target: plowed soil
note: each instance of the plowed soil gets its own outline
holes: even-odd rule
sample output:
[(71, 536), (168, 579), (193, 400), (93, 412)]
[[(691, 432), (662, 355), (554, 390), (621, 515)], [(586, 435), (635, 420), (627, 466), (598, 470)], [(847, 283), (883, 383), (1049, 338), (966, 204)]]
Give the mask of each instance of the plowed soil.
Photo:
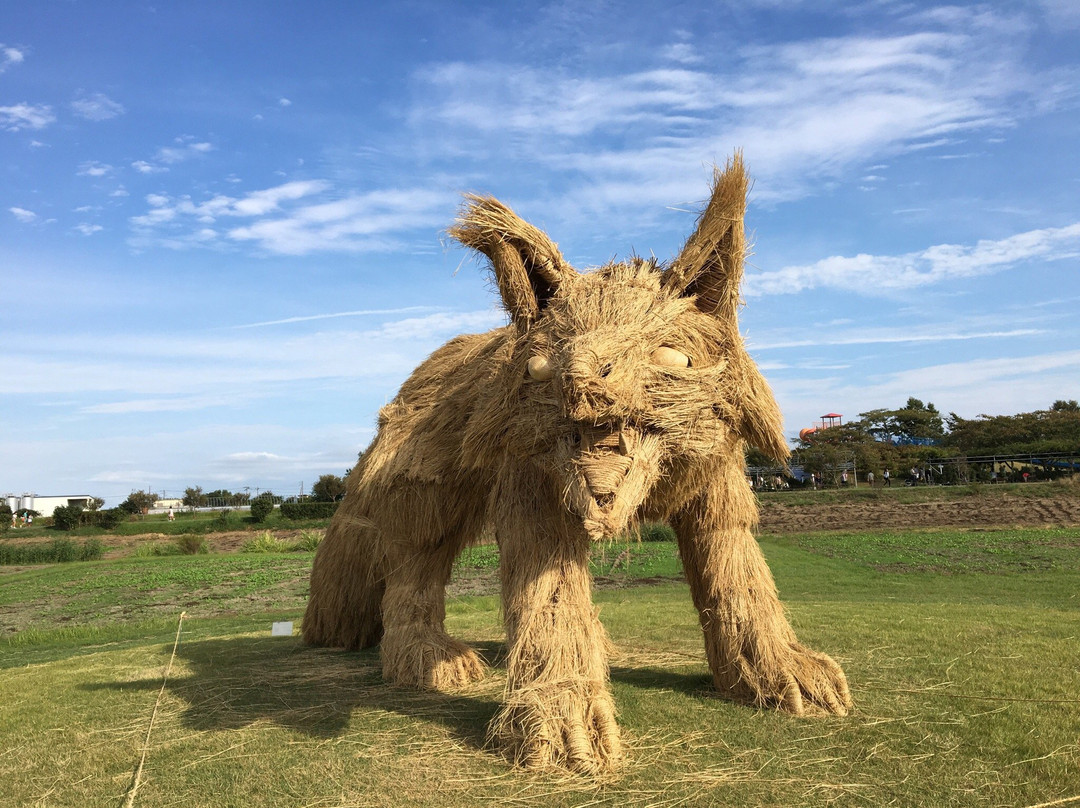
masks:
[(829, 530), (890, 529), (897, 530), (942, 527), (1002, 527), (1071, 526), (1080, 525), (1080, 489), (1075, 496), (1061, 495), (1046, 497), (986, 494), (950, 500), (903, 503), (884, 495), (873, 499), (813, 504), (784, 504), (783, 493), (761, 503), (760, 533), (791, 533)]

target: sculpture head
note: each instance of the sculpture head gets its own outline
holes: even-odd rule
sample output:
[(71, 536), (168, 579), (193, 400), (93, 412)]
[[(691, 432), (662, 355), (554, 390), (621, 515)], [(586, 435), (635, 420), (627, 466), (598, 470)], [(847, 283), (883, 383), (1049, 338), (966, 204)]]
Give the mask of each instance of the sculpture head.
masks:
[(512, 326), (504, 360), (482, 392), (465, 438), (467, 460), (475, 464), (494, 464), (503, 453), (526, 458), (551, 475), (564, 493), (565, 502), (593, 538), (610, 538), (628, 526), (663, 475), (724, 456), (742, 464), (743, 445), (750, 443), (783, 463), (788, 455), (774, 398), (744, 347), (738, 328), (739, 289), (746, 247), (743, 222), (748, 182), (739, 154), (715, 175), (712, 196), (680, 254), (667, 266), (636, 257), (582, 274), (569, 265), (551, 240), (494, 198), (470, 197), (451, 235), (488, 257)]

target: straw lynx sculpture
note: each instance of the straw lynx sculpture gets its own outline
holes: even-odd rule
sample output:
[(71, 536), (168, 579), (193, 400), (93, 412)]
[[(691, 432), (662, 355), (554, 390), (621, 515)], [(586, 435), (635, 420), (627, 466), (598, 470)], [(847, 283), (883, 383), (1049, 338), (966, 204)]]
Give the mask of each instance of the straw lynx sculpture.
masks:
[(757, 518), (756, 502), (744, 476), (744, 449), (748, 443), (783, 461), (788, 455), (775, 398), (744, 348), (736, 317), (745, 248), (743, 220), (748, 183), (739, 154), (715, 178), (711, 199), (681, 253), (667, 268), (637, 257), (581, 275), (566, 262), (552, 240), (493, 198), (470, 197), (450, 235), (488, 257), (511, 324), (487, 333), (454, 338), (421, 364), (380, 414), (377, 437), (348, 479), (348, 491), (315, 558), (302, 634), (307, 643), (356, 649), (380, 644), (384, 677), (402, 686), (452, 688), (483, 676), (478, 654), (444, 630), (444, 592), (454, 557), (492, 523), (499, 545), (508, 653), (506, 699), (489, 732), (523, 766), (558, 765), (589, 773), (613, 766), (622, 752), (608, 685), (608, 640), (590, 600), (589, 544), (618, 535), (638, 520), (667, 520), (674, 527), (716, 688), (728, 698), (798, 714), (846, 712), (850, 699), (844, 673), (830, 657), (800, 645), (784, 615), (773, 579), (751, 530)]

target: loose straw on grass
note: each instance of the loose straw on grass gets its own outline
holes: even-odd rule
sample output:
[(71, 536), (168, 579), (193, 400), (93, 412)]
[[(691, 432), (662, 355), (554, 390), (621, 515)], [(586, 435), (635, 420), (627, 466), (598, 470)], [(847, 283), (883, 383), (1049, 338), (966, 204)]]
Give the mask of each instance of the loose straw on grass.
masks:
[(146, 757), (148, 753), (151, 735), (162, 697), (165, 691), (173, 662), (175, 658), (180, 639), (183, 621), (187, 613), (182, 611), (179, 617), (176, 635), (171, 655), (163, 676), (163, 682), (156, 699), (144, 742), (139, 762), (135, 771), (134, 777), (123, 804), (123, 808), (132, 808), (137, 790), (139, 786)]

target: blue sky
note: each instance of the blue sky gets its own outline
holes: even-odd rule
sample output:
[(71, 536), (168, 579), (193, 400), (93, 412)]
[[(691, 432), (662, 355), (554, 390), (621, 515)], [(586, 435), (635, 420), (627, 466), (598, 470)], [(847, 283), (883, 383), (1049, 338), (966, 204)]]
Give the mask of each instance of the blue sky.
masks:
[(176, 493), (191, 485), (295, 493), (324, 473), (342, 473), (371, 438), (376, 412), (423, 357), (454, 334), (491, 328), (503, 322), (481, 267), (444, 237), (464, 191), (493, 193), (550, 234), (579, 269), (635, 253), (670, 258), (679, 250), (707, 193), (711, 167), (741, 147), (755, 181), (747, 220), (756, 242), (744, 289), (743, 331), (781, 402), (790, 436), (825, 412), (857, 413), (918, 397), (966, 417), (1028, 411), (1080, 394), (1080, 7), (1072, 0), (946, 5), (913, 2), (575, 2), (513, 5), (481, 2), (307, 3), (268, 2), (98, 3), (41, 1), (5, 4), (0, 26), (0, 493), (95, 494), (115, 505), (134, 488)]

